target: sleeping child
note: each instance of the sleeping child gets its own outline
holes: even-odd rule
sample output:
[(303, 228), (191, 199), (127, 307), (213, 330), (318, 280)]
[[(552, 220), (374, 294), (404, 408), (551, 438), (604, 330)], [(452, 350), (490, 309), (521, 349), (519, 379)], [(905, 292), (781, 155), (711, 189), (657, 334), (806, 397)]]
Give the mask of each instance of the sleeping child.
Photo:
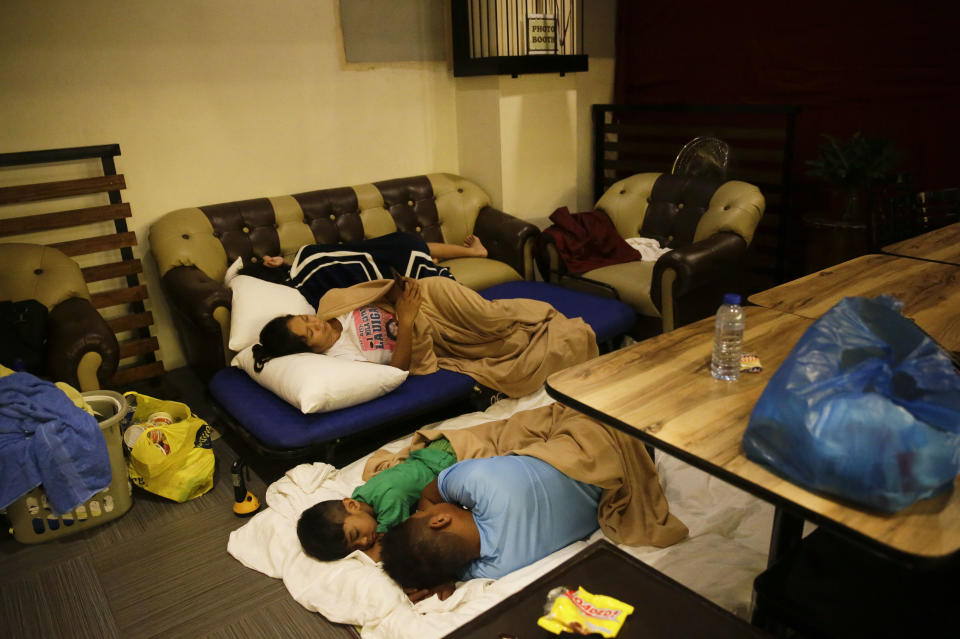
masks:
[(406, 519), (416, 510), (423, 488), (435, 480), (441, 471), (457, 462), (456, 455), (447, 438), (440, 438), (424, 448), (413, 452), (403, 462), (376, 475), (364, 484), (356, 488), (350, 498), (322, 501), (307, 509), (302, 513), (297, 525), (298, 538), (306, 554), (322, 561), (330, 561), (342, 558), (354, 550), (363, 550), (375, 561), (379, 561), (381, 535)]

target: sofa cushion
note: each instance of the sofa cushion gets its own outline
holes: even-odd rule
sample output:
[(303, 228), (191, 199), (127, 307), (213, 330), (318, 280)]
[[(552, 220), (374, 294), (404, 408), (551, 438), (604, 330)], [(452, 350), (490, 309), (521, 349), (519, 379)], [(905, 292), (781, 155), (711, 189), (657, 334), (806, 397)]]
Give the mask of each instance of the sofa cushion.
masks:
[(621, 296), (621, 300), (632, 307), (641, 315), (652, 317), (660, 317), (660, 313), (651, 297), (651, 290), (652, 276), (655, 262), (645, 261), (635, 261), (598, 268), (582, 274), (584, 277), (602, 282), (615, 288)]
[(458, 282), (474, 290), (481, 290), (501, 283), (521, 280), (523, 279), (515, 270), (505, 263), (488, 258), (472, 257), (444, 260), (440, 265), (448, 268)]

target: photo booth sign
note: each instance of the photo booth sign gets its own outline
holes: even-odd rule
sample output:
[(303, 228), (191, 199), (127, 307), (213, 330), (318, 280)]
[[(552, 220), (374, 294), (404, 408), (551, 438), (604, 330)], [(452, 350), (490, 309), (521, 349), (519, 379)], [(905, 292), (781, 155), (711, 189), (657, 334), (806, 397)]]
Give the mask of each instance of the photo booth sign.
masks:
[(527, 18), (527, 54), (557, 54), (557, 35), (555, 15), (543, 13), (528, 13)]

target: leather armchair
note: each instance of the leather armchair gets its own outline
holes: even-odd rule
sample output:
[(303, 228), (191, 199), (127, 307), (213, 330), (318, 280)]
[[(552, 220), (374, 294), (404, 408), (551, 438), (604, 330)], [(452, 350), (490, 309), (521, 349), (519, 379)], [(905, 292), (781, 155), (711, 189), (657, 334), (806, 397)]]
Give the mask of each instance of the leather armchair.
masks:
[(541, 233), (536, 244), (536, 260), (543, 279), (567, 286), (581, 288), (588, 286), (615, 296), (634, 307), (640, 317), (648, 319), (664, 332), (714, 312), (723, 293), (716, 286), (729, 283), (739, 268), (765, 208), (765, 199), (757, 187), (741, 181), (718, 183), (660, 173), (644, 173), (629, 177), (612, 185), (594, 207), (607, 214), (621, 238), (656, 237), (672, 250), (653, 262), (635, 261), (605, 266), (578, 273), (568, 271), (558, 252), (554, 235), (550, 232)]
[(0, 299), (14, 301), (34, 299), (45, 305), (49, 311), (48, 320), (47, 373), (53, 380), (65, 382), (82, 391), (97, 390), (106, 385), (116, 372), (119, 359), (119, 347), (116, 337), (103, 318), (91, 303), (88, 289), (78, 264), (58, 250), (47, 246), (22, 243), (0, 244)]
[(381, 236), (398, 230), (416, 235), (428, 242), (461, 243), (470, 233), (479, 237), (489, 252), (486, 258), (470, 257), (441, 261), (463, 285), (479, 290), (501, 283), (534, 278), (533, 244), (540, 231), (536, 226), (489, 206), (489, 198), (478, 186), (461, 177), (449, 174), (432, 174), (346, 187), (332, 188), (290, 195), (210, 205), (169, 212), (151, 226), (150, 245), (188, 362), (205, 379), (229, 363), (232, 356), (228, 348), (232, 292), (221, 283), (228, 266), (239, 257), (254, 262), (266, 255), (292, 256), (301, 246), (314, 243), (332, 244)]

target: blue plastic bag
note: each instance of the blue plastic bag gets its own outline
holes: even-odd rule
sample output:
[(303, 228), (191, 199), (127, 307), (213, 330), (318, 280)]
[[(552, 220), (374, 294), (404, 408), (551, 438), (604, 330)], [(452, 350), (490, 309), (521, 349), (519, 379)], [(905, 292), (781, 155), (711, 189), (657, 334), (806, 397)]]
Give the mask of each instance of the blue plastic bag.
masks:
[(873, 299), (847, 297), (822, 316), (805, 333), (772, 378), (755, 405), (742, 441), (747, 458), (806, 488), (836, 496), (876, 509), (893, 512), (948, 488), (960, 470), (960, 375), (941, 348), (900, 311), (901, 303), (886, 295)]

